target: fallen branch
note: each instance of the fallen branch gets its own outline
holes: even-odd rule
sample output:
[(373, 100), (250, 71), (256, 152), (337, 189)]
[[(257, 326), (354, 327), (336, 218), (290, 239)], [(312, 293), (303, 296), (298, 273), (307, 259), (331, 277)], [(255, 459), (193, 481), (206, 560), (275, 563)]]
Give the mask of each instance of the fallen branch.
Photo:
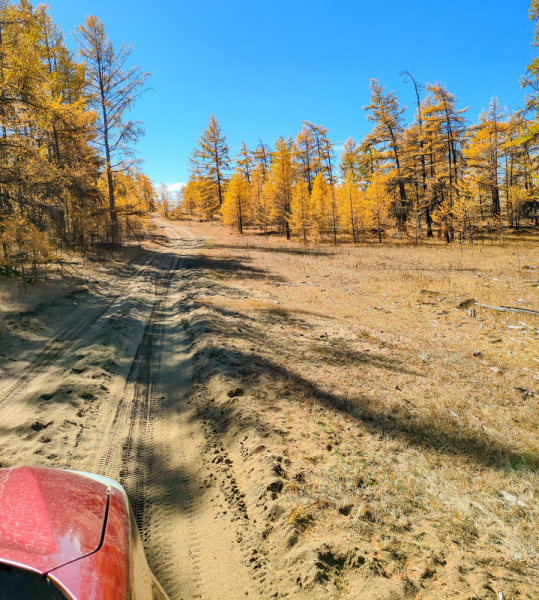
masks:
[(475, 305), (480, 307), (497, 311), (501, 312), (518, 313), (533, 316), (539, 317), (539, 312), (515, 307), (501, 306), (493, 306), (481, 304), (476, 302)]

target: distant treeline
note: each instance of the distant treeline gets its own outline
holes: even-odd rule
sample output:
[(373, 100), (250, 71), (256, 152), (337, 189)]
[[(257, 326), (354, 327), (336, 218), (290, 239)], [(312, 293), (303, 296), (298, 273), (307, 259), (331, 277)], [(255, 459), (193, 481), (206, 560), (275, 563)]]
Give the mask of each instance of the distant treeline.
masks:
[[(265, 232), (280, 232), (303, 240), (354, 241), (373, 239), (380, 241), (389, 233), (405, 235), (415, 238), (442, 236), (448, 241), (473, 241), (478, 228), (495, 233), (506, 229), (539, 226), (539, 183), (538, 178), (539, 144), (539, 58), (534, 58), (520, 82), (526, 91), (524, 109), (514, 112), (504, 109), (494, 97), (475, 123), (468, 122), (465, 108), (458, 108), (454, 96), (440, 83), (422, 85), (407, 70), (401, 74), (413, 93), (416, 109), (413, 122), (406, 124), (397, 97), (374, 79), (370, 84), (370, 103), (364, 107), (373, 129), (359, 142), (349, 138), (337, 156), (327, 128), (306, 121), (295, 139), (280, 137), (272, 148), (261, 142), (252, 150), (243, 143), (240, 153), (232, 161), (226, 139), (213, 115), (191, 155), (189, 181), (182, 193), (181, 212), (208, 218), (220, 212), (226, 225), (241, 232), (247, 227), (255, 227)], [(539, 0), (533, 0), (529, 16), (535, 22), (534, 47), (539, 48)]]

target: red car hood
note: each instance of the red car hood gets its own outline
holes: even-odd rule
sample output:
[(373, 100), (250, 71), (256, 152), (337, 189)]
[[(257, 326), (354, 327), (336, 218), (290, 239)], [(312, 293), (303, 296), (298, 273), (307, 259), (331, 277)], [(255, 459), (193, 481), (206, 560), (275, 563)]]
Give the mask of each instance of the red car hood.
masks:
[(32, 467), (19, 467), (11, 469), (0, 469), (0, 562), (24, 567), (43, 574), (96, 551), (101, 544), (106, 517), (108, 500), (108, 487), (103, 483), (75, 473)]

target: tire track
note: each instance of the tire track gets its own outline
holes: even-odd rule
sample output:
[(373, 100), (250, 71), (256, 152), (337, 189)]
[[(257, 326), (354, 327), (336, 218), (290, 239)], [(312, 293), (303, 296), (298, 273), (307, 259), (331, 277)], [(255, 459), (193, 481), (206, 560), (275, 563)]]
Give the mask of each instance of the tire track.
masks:
[[(200, 495), (194, 489), (197, 482), (200, 478), (199, 473), (190, 472), (186, 467), (179, 482), (178, 489), (182, 495), (182, 507), (185, 512), (186, 522), (186, 529), (184, 536), (188, 546), (181, 550), (187, 553), (191, 561), (191, 568), (189, 572), (189, 587), (190, 597), (203, 598), (203, 575), (202, 566), (203, 560), (201, 554), (204, 536), (199, 530), (197, 522), (197, 504)], [(190, 437), (183, 418), (178, 421), (181, 444), (179, 449), (181, 464), (186, 465), (192, 464), (185, 444)]]
[(38, 376), (45, 371), (63, 356), (68, 349), (79, 339), (84, 332), (91, 328), (124, 293), (132, 280), (137, 277), (152, 264), (157, 255), (151, 253), (135, 270), (131, 268), (121, 276), (121, 282), (115, 293), (101, 306), (93, 311), (85, 318), (81, 320), (74, 318), (76, 322), (67, 326), (58, 333), (54, 340), (47, 345), (34, 359), (31, 363), (5, 381), (0, 388), (0, 414), (4, 413), (24, 392), (27, 386)]
[(218, 457), (221, 469), (211, 469), (206, 457), (213, 456), (213, 449), (224, 452), (222, 446), (212, 442), (207, 430), (202, 424), (196, 409), (184, 407), (173, 424), (175, 435), (169, 437), (168, 452), (174, 456), (175, 467), (169, 467), (167, 484), (171, 484), (170, 493), (160, 499), (160, 505), (150, 525), (156, 530), (153, 540), (166, 537), (162, 534), (171, 528), (178, 532), (177, 537), (172, 543), (165, 539), (156, 558), (157, 569), (160, 579), (168, 588), (171, 599), (225, 600), (247, 596), (256, 598), (263, 597), (258, 591), (266, 573), (256, 570), (260, 567), (258, 559), (253, 564), (252, 556), (244, 550), (242, 542), (248, 534), (246, 508), (242, 500), (243, 494), (236, 489), (237, 484), (230, 466), (231, 461), (226, 454)]
[[(163, 421), (155, 440), (156, 450), (161, 458), (152, 473), (152, 487), (155, 494), (150, 523), (151, 541), (148, 545), (150, 563), (172, 600), (226, 600), (243, 597), (268, 598), (267, 590), (273, 577), (263, 558), (259, 556), (250, 543), (254, 535), (239, 477), (235, 471), (232, 458), (226, 451), (214, 429), (219, 418), (207, 398), (198, 398), (190, 394), (181, 395), (176, 392), (182, 378), (187, 376), (185, 370), (181, 375), (177, 366), (173, 374), (166, 370), (178, 355), (178, 348), (191, 346), (187, 338), (178, 346), (184, 327), (181, 311), (197, 283), (198, 274), (187, 268), (178, 276), (181, 304), (175, 313), (176, 319), (164, 338), (163, 369), (161, 387), (167, 394), (161, 413)], [(170, 530), (178, 532), (171, 538)]]
[(148, 505), (150, 501), (145, 492), (151, 472), (154, 430), (160, 403), (159, 386), (161, 355), (160, 341), (167, 313), (167, 303), (170, 284), (180, 259), (176, 256), (169, 256), (166, 261), (165, 272), (159, 275), (155, 285), (155, 300), (140, 344), (138, 348), (129, 373), (124, 390), (106, 437), (107, 445), (102, 450), (98, 465), (98, 473), (120, 480), (128, 493), (138, 526), (143, 536), (147, 534), (149, 514)]

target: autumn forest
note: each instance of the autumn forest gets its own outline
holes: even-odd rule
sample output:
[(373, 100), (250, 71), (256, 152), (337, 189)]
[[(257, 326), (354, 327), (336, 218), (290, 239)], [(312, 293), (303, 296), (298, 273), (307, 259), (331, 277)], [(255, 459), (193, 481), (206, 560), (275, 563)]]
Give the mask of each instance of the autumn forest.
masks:
[[(354, 243), (370, 241), (380, 242), (391, 237), (412, 239), (443, 238), (448, 243), (473, 243), (478, 235), (503, 236), (504, 232), (539, 225), (539, 213), (537, 167), (539, 156), (537, 111), (539, 107), (539, 63), (537, 57), (528, 66), (520, 82), (525, 94), (524, 109), (506, 110), (494, 96), (475, 122), (471, 121), (468, 111), (442, 83), (421, 83), (408, 70), (400, 73), (409, 88), (415, 111), (412, 122), (405, 122), (406, 107), (376, 79), (370, 81), (370, 102), (363, 107), (372, 129), (362, 140), (347, 139), (340, 152), (335, 152), (329, 128), (305, 121), (296, 137), (279, 137), (273, 147), (261, 142), (252, 150), (244, 143), (234, 159), (218, 121), (213, 115), (192, 153), (190, 163), (190, 179), (182, 194), (181, 212), (210, 219), (221, 213), (225, 225), (242, 234), (248, 227), (268, 234), (278, 233), (303, 242)], [(533, 0), (529, 17), (536, 23), (536, 44), (539, 37), (539, 2)]]
[(84, 251), (102, 244), (117, 244), (128, 237), (137, 237), (146, 225), (153, 201), (154, 192), (150, 181), (140, 169), (135, 144), (142, 132), (140, 124), (129, 120), (126, 114), (138, 95), (144, 91), (147, 74), (136, 68), (126, 68), (131, 49), (122, 46), (117, 52), (106, 36), (104, 24), (92, 15), (75, 30), (76, 52), (68, 50), (63, 34), (52, 20), (45, 5), (34, 7), (25, 0), (18, 2), (2, 2), (0, 10), (0, 118), (1, 122), (0, 163), (0, 268), (7, 274), (18, 271), (20, 265), (46, 263), (57, 248), (75, 248)]
[[(131, 47), (116, 47), (107, 37), (104, 23), (92, 15), (72, 32), (75, 50), (69, 49), (64, 34), (53, 22), (46, 6), (3, 0), (0, 11), (0, 118), (3, 126), (0, 147), (0, 267), (5, 274), (15, 273), (22, 263), (46, 263), (54, 250), (69, 248), (84, 251), (147, 237), (150, 214), (158, 208), (171, 218), (186, 216), (205, 220), (221, 219), (224, 225), (241, 234), (248, 230), (266, 235), (282, 235), (303, 243), (380, 243), (387, 239), (424, 240), (438, 238), (450, 243), (472, 243), (480, 236), (500, 237), (506, 232), (539, 225), (539, 207), (537, 168), (539, 157), (539, 63), (537, 57), (528, 65), (521, 80), (524, 98), (522, 109), (508, 110), (494, 97), (476, 121), (443, 83), (420, 83), (412, 71), (401, 72), (416, 114), (406, 123), (407, 108), (375, 78), (369, 83), (370, 101), (363, 108), (372, 130), (361, 140), (347, 139), (337, 152), (327, 127), (305, 121), (295, 137), (280, 137), (271, 145), (261, 141), (251, 149), (244, 142), (239, 150), (232, 149), (213, 114), (191, 154), (189, 182), (174, 198), (164, 183), (157, 187), (143, 172), (136, 145), (143, 132), (142, 124), (130, 119), (129, 111), (146, 88), (149, 73), (129, 66)], [(536, 24), (536, 45), (539, 38), (539, 1), (533, 0), (529, 16)]]

